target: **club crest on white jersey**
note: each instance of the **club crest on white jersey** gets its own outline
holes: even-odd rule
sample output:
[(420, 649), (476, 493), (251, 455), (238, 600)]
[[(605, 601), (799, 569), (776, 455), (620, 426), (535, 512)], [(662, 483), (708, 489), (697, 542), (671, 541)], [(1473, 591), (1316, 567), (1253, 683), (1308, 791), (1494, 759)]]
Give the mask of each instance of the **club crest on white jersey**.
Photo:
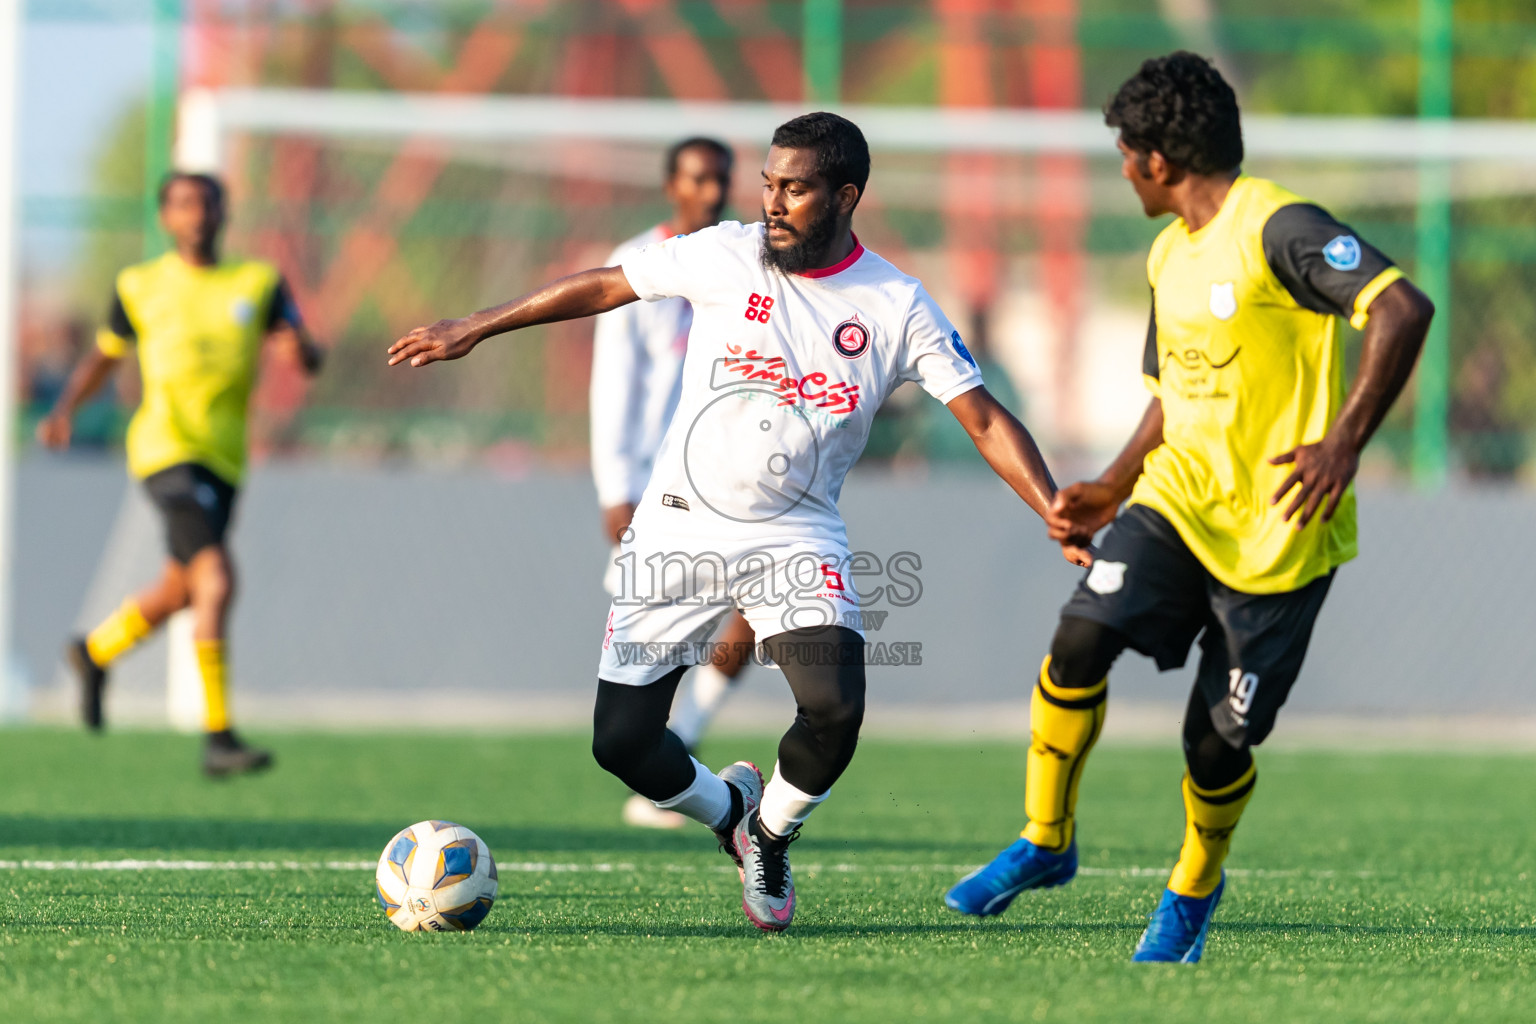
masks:
[(833, 331), (833, 344), (839, 355), (847, 359), (855, 359), (863, 355), (869, 350), (871, 343), (871, 332), (856, 316), (839, 324)]

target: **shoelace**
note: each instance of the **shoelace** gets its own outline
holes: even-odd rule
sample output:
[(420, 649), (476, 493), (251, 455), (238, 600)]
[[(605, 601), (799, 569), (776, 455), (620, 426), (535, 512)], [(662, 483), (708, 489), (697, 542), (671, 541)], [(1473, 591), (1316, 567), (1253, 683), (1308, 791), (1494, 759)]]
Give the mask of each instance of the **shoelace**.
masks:
[(740, 867), (741, 859), (735, 848), (733, 831), (718, 831), (714, 833), (717, 837), (718, 849), (727, 855)]
[(789, 834), (777, 840), (769, 840), (763, 833), (759, 822), (758, 829), (758, 838), (763, 887), (772, 898), (779, 899), (784, 897), (789, 871), (787, 849), (790, 844), (799, 838), (800, 830), (798, 826)]

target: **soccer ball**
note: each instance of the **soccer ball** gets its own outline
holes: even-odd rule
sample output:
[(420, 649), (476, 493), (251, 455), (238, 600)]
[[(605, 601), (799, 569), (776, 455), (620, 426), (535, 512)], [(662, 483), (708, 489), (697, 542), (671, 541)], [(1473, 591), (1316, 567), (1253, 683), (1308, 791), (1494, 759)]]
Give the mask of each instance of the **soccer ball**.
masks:
[(430, 820), (411, 825), (390, 840), (380, 857), (376, 873), (376, 897), (393, 924), (405, 931), (467, 931), (476, 927), (488, 914), (498, 893), (498, 871), (487, 845), (471, 829), (448, 821)]

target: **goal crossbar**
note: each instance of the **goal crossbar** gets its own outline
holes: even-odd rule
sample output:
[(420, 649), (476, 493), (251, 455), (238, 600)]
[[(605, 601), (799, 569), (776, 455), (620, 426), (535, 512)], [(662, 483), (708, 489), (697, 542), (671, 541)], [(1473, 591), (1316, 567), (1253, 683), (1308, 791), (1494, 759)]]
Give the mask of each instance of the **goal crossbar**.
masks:
[[(434, 139), (477, 142), (596, 139), (635, 143), (666, 143), (691, 135), (710, 135), (737, 142), (763, 143), (782, 122), (805, 111), (801, 106), (766, 103), (443, 94), (287, 89), (197, 89), (186, 92), (180, 100), (177, 163), (184, 170), (215, 170), (221, 166), (224, 138), (235, 132), (278, 132), (329, 137)], [(1536, 122), (1476, 120), (1249, 115), (1244, 118), (1245, 149), (1254, 156), (1398, 163), (1479, 160), (1536, 163)], [(1098, 112), (845, 105), (837, 109), (860, 126), (873, 149), (884, 151), (1112, 155), (1114, 135)]]

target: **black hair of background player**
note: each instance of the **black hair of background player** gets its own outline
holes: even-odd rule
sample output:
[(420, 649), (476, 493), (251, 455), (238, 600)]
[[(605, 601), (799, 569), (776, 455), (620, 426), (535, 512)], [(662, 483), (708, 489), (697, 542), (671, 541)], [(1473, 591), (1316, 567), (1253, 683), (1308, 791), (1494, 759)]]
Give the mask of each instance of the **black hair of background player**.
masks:
[(163, 209), (167, 201), (171, 187), (178, 181), (192, 181), (207, 190), (214, 202), (222, 206), (225, 198), (225, 190), (221, 180), (209, 174), (173, 170), (163, 177), (158, 188), (157, 195), (158, 208)]
[(1210, 60), (1188, 51), (1178, 51), (1166, 56), (1147, 60), (1116, 92), (1104, 109), (1106, 125), (1119, 130), (1122, 142), (1137, 153), (1159, 152), (1171, 163), (1194, 174), (1211, 175), (1230, 171), (1240, 166), (1245, 156), (1236, 94)]
[(869, 176), (871, 163), (869, 148), (861, 130), (851, 121), (830, 112), (814, 112), (797, 117), (780, 125), (772, 135), (771, 146), (795, 149), (813, 149), (818, 153), (817, 170), (826, 179), (834, 193), (847, 184), (853, 184), (862, 196)]
[(677, 175), (681, 153), (696, 148), (707, 150), (724, 160), (728, 171), (734, 167), (734, 153), (728, 146), (716, 139), (702, 136), (695, 136), (684, 139), (669, 146), (666, 152), (664, 162), (665, 180), (669, 182)]

